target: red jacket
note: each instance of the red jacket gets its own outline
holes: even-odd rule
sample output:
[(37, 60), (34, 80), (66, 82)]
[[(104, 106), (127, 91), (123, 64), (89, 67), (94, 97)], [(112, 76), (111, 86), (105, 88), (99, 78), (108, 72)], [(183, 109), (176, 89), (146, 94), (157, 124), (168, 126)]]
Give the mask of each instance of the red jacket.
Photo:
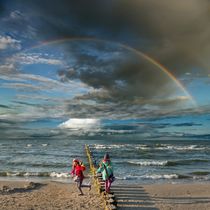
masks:
[(84, 177), (83, 171), (85, 170), (85, 166), (83, 165), (78, 165), (76, 166), (72, 169), (71, 174), (74, 175), (78, 176), (78, 177), (83, 179)]

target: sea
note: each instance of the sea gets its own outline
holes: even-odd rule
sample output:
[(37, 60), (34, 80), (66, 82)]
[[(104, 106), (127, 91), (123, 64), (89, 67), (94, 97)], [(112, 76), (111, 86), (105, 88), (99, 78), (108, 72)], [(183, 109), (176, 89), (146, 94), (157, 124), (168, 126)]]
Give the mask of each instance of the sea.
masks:
[[(43, 130), (32, 133), (23, 133), (19, 132), (14, 135), (7, 135), (1, 136), (0, 143), (0, 179), (3, 180), (27, 180), (36, 179), (47, 180), (51, 180), (63, 182), (73, 182), (69, 173), (71, 169), (72, 160), (76, 158), (82, 161), (88, 167), (84, 174), (88, 177), (89, 167), (85, 150), (85, 145), (89, 145), (93, 155), (96, 166), (100, 163), (105, 153), (109, 153), (114, 169), (114, 174), (116, 178), (115, 183), (128, 184), (142, 184), (165, 183), (183, 183), (200, 182), (204, 183), (210, 181), (210, 140), (206, 139), (192, 139), (188, 138), (164, 139), (145, 139), (134, 134), (126, 133), (106, 133), (106, 135), (99, 135), (91, 133), (78, 136), (70, 134), (71, 132), (64, 132), (57, 129), (52, 129), (47, 132)], [(88, 179), (87, 180), (91, 178), (91, 174)]]

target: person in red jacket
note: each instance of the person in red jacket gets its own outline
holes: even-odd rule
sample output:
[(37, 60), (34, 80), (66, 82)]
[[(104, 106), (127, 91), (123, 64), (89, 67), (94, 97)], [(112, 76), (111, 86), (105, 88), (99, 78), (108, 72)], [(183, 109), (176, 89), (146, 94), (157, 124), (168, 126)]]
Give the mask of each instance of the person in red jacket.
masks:
[(74, 158), (73, 163), (71, 174), (74, 178), (74, 180), (77, 184), (78, 190), (79, 188), (80, 194), (78, 195), (84, 195), (84, 194), (81, 188), (84, 187), (89, 187), (89, 190), (91, 190), (91, 186), (90, 184), (86, 185), (82, 184), (84, 177), (83, 171), (85, 170), (85, 166), (81, 163), (80, 162), (79, 160), (75, 159)]

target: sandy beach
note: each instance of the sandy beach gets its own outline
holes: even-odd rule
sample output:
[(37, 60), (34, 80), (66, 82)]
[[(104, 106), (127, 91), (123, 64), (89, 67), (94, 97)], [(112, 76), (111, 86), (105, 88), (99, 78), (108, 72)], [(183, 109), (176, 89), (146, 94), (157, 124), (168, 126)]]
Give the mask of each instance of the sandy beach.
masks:
[(197, 184), (193, 183), (191, 184), (157, 184), (134, 186), (136, 185), (122, 186), (113, 186), (112, 190), (114, 191), (116, 198), (118, 202), (118, 206), (120, 210), (199, 210), (210, 210), (210, 184)]
[(149, 185), (143, 186), (145, 192), (149, 194), (151, 201), (155, 203), (155, 207), (156, 207), (161, 210), (209, 210), (210, 208), (210, 184), (204, 183), (202, 184), (165, 184)]
[(19, 181), (0, 181), (0, 209), (3, 210), (15, 210), (13, 209), (30, 210), (42, 209), (46, 210), (63, 209), (75, 210), (84, 209), (99, 210), (104, 209), (103, 201), (93, 187), (90, 192), (89, 189), (83, 188), (84, 196), (79, 196), (78, 191), (75, 184), (70, 184), (55, 182), (32, 182), (34, 183)]
[[(55, 182), (35, 182), (13, 181), (0, 181), (0, 205), (2, 210), (19, 209), (23, 210), (50, 209), (63, 209), (80, 210), (84, 209), (99, 210), (104, 209), (104, 202), (100, 195), (96, 191), (94, 187), (90, 191), (84, 188), (84, 196), (79, 196), (75, 184)], [(113, 188), (118, 204), (118, 209), (133, 210), (142, 209), (157, 210), (210, 210), (210, 184), (150, 184), (152, 185), (130, 186), (126, 186), (114, 185)]]

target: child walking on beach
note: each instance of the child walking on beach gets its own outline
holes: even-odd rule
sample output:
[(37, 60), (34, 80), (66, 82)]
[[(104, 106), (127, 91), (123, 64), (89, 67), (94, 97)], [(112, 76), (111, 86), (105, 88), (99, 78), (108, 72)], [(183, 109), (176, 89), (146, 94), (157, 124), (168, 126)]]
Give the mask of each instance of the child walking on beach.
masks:
[[(79, 160), (75, 159), (74, 158), (73, 162), (71, 174), (74, 178), (74, 180), (77, 184), (78, 190), (79, 188), (80, 194), (78, 195), (84, 195), (84, 194), (81, 188), (84, 187), (88, 187), (89, 189), (90, 190), (91, 190), (91, 186), (90, 184), (86, 185), (82, 184), (84, 177), (83, 171), (85, 170), (85, 166), (81, 163), (80, 162)], [(75, 174), (75, 178), (74, 176)]]
[(98, 167), (97, 173), (102, 173), (102, 177), (105, 182), (105, 192), (108, 193), (110, 192), (111, 184), (114, 180), (113, 169), (112, 164), (110, 159), (109, 154), (105, 154), (104, 157), (104, 158), (101, 163), (99, 169)]

